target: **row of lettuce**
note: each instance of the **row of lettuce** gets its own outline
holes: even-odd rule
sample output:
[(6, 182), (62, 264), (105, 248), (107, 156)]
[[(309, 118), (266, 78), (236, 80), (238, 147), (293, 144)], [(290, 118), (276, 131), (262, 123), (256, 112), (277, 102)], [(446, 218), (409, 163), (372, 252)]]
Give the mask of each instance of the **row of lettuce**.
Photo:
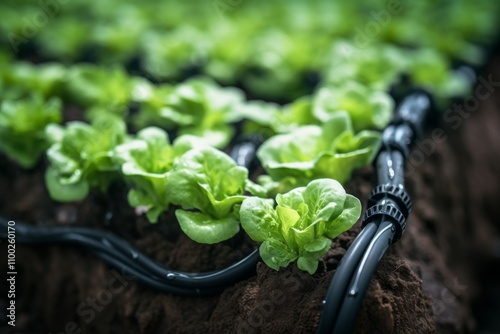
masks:
[(155, 79), (180, 81), (189, 72), (196, 71), (214, 78), (225, 85), (240, 83), (249, 91), (263, 97), (282, 97), (290, 100), (308, 92), (307, 79), (312, 73), (318, 74), (324, 83), (343, 82), (346, 78), (358, 80), (385, 91), (406, 65), (409, 57), (417, 61), (414, 78), (417, 85), (428, 86), (438, 93), (452, 94), (457, 88), (447, 71), (450, 57), (478, 65), (485, 56), (481, 44), (488, 44), (497, 34), (495, 27), (500, 6), (499, 2), (487, 0), (460, 0), (437, 4), (433, 0), (419, 1), (340, 1), (318, 0), (309, 1), (215, 0), (201, 3), (189, 1), (164, 2), (131, 0), (98, 2), (56, 0), (45, 2), (6, 0), (1, 4), (0, 17), (0, 47), (17, 53), (32, 44), (43, 57), (69, 63), (85, 60), (95, 61), (101, 64), (126, 64)]
[[(235, 88), (224, 88), (207, 78), (194, 78), (178, 85), (155, 85), (142, 78), (129, 76), (121, 70), (87, 65), (66, 67), (56, 64), (7, 63), (1, 67), (0, 150), (25, 168), (35, 167), (45, 153), (48, 163), (44, 178), (49, 194), (55, 201), (77, 201), (85, 198), (91, 190), (106, 193), (112, 182), (123, 182), (129, 185), (128, 202), (139, 213), (145, 213), (150, 222), (156, 222), (172, 205), (182, 230), (193, 240), (203, 243), (216, 243), (232, 237), (242, 228), (255, 240), (261, 242), (261, 255), (268, 265), (276, 269), (296, 260), (300, 268), (311, 273), (316, 271), (318, 260), (329, 248), (332, 238), (351, 227), (360, 216), (360, 200), (346, 194), (340, 182), (348, 181), (353, 170), (371, 162), (379, 147), (380, 133), (365, 128), (384, 127), (390, 118), (392, 101), (386, 94), (377, 97), (382, 101), (380, 115), (375, 115), (369, 105), (363, 110), (324, 109), (317, 106), (323, 103), (319, 96), (305, 97), (284, 107), (263, 101), (246, 101), (243, 92)], [(235, 121), (252, 132), (258, 127), (269, 137), (256, 152), (267, 174), (260, 176), (256, 183), (250, 180), (248, 169), (238, 166), (226, 153), (214, 147), (224, 148), (233, 136)], [(87, 120), (65, 121), (73, 111), (85, 110), (84, 116)], [(176, 135), (171, 144), (169, 132)], [(274, 196), (278, 204), (275, 209), (272, 204)]]

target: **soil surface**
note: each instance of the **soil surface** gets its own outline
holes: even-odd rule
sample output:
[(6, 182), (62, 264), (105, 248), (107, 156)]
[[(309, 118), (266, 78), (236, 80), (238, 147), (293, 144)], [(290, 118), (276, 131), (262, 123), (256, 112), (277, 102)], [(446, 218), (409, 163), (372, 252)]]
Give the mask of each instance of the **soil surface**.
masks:
[[(500, 92), (495, 92), (461, 122), (441, 123), (447, 138), (437, 140), (430, 134), (414, 151), (408, 171), (408, 187), (414, 206), (405, 235), (383, 258), (373, 279), (356, 322), (355, 333), (472, 333), (477, 326), (480, 333), (495, 332), (491, 300), (485, 297), (498, 293), (499, 269), (498, 243), (500, 208)], [(321, 262), (317, 273), (311, 276), (292, 266), (277, 272), (259, 263), (254, 276), (227, 288), (221, 293), (212, 297), (189, 298), (159, 293), (112, 269), (86, 250), (65, 245), (16, 245), (17, 264), (16, 329), (1, 323), (2, 332), (33, 333), (110, 333), (314, 333), (319, 320), (322, 301), (339, 261), (359, 231), (359, 225), (334, 241), (331, 249)], [(180, 233), (168, 216), (152, 226), (125, 203), (125, 189), (119, 185), (112, 188), (108, 196), (95, 194), (80, 203), (58, 204), (50, 200), (43, 184), (43, 162), (33, 170), (24, 172), (1, 156), (0, 166), (0, 214), (9, 219), (43, 225), (77, 225), (109, 230), (126, 239), (147, 254), (167, 266), (186, 271), (205, 271), (224, 267), (242, 258), (256, 246), (243, 237), (214, 246), (196, 244)], [(346, 189), (365, 203), (374, 183), (374, 174), (371, 166), (356, 172)], [(6, 310), (6, 279), (0, 280), (0, 310)], [(500, 81), (500, 66), (492, 67), (482, 77), (492, 76), (493, 81)], [(6, 271), (6, 242), (0, 245), (2, 275)], [(417, 151), (423, 152), (419, 160)]]

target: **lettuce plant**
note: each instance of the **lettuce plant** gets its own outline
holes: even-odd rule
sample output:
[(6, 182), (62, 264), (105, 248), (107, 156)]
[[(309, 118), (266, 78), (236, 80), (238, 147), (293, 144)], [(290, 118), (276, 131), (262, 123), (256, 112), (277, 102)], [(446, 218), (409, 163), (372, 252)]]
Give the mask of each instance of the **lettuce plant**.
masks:
[(276, 199), (277, 205), (275, 209), (273, 200), (251, 197), (244, 200), (241, 206), (240, 212), (241, 224), (246, 233), (255, 241), (262, 243), (259, 248), (260, 255), (265, 263), (270, 267), (277, 270), (281, 267), (286, 267), (292, 262), (297, 261), (298, 268), (312, 274), (316, 272), (319, 260), (330, 248), (332, 239), (350, 228), (355, 224), (361, 213), (361, 205), (359, 200), (353, 196), (347, 194), (341, 185), (337, 181), (330, 179), (319, 179), (309, 183), (306, 187), (299, 187), (285, 194), (277, 194)]
[(54, 127), (47, 128), (47, 133), (50, 133), (54, 142), (47, 152), (47, 156), (50, 163), (45, 175), (46, 186), (51, 197), (56, 200), (64, 202), (83, 199), (88, 193), (90, 188), (96, 188), (104, 192), (112, 181), (118, 176), (119, 167), (114, 157), (114, 148), (126, 140), (126, 126), (122, 119), (111, 115), (103, 115), (93, 120), (92, 125), (78, 121), (70, 122), (63, 128)]
[(354, 81), (348, 81), (338, 86), (334, 86), (322, 87), (315, 96), (313, 108), (314, 115), (322, 122), (326, 122), (331, 116), (340, 111), (345, 111), (350, 114), (352, 121), (354, 130), (359, 131), (372, 128), (383, 129), (391, 120), (394, 103), (391, 97), (386, 93), (382, 91), (375, 91), (361, 84)]
[(129, 6), (118, 6), (112, 9), (116, 12), (116, 19), (111, 22), (94, 22), (95, 36), (95, 42), (97, 46), (98, 56), (102, 63), (111, 64), (124, 63), (136, 54), (144, 29), (147, 18), (139, 11), (130, 10)]
[(277, 104), (259, 100), (254, 101), (248, 101), (240, 105), (237, 111), (245, 121), (243, 124), (244, 133), (248, 135), (259, 134), (266, 138), (276, 134), (276, 122), (277, 114), (281, 112), (281, 107)]
[(432, 49), (422, 49), (414, 52), (409, 74), (411, 79), (416, 86), (428, 89), (438, 98), (462, 96), (470, 92), (470, 85), (466, 77), (458, 73), (449, 70), (450, 66), (449, 62), (443, 55)]
[(276, 104), (262, 101), (248, 101), (240, 106), (239, 112), (246, 121), (244, 131), (249, 134), (258, 133), (268, 137), (277, 133), (287, 133), (301, 126), (315, 124), (319, 123), (312, 113), (312, 101), (310, 96), (304, 96), (299, 98), (291, 103), (284, 106), (280, 106)]
[(16, 101), (9, 100), (3, 101), (0, 107), (0, 150), (15, 160), (24, 168), (30, 168), (34, 166), (43, 152), (48, 148), (49, 144), (45, 134), (45, 130), (46, 126), (52, 123), (60, 123), (62, 119), (61, 110), (61, 101), (57, 98), (52, 98), (45, 102), (39, 94), (31, 97)]
[(131, 184), (132, 188), (128, 191), (128, 201), (131, 207), (145, 209), (148, 220), (152, 223), (156, 223), (160, 214), (169, 208), (167, 181), (176, 158), (180, 156), (187, 151), (196, 146), (203, 146), (196, 137), (188, 136), (181, 136), (171, 145), (167, 133), (162, 129), (155, 127), (148, 127), (138, 132), (136, 138), (126, 142), (118, 146), (115, 151), (115, 156), (121, 166), (121, 171), (126, 181)]
[(331, 55), (324, 60), (328, 62), (325, 66), (325, 82), (330, 85), (337, 86), (342, 86), (344, 82), (354, 80), (363, 84), (374, 90), (381, 90), (386, 91), (400, 80), (400, 74), (406, 72), (411, 59), (409, 50), (397, 47), (390, 44), (378, 42), (373, 45), (369, 45), (364, 48), (360, 48), (351, 41), (345, 40), (340, 40), (332, 44)]
[(121, 171), (125, 178), (132, 186), (128, 193), (128, 201), (131, 206), (135, 208), (141, 207), (147, 209), (146, 216), (150, 222), (156, 223), (160, 214), (168, 209), (169, 205), (166, 194), (167, 194), (166, 183), (169, 171), (171, 170), (175, 158), (174, 151), (169, 141), (167, 133), (159, 128), (150, 127), (144, 129), (137, 133), (136, 139), (127, 142), (117, 147), (115, 152), (118, 159), (122, 162)]
[(2, 98), (9, 99), (23, 98), (32, 95), (35, 93), (40, 95), (45, 98), (60, 95), (62, 83), (66, 72), (65, 66), (55, 63), (50, 63), (35, 65), (23, 62), (19, 62), (14, 66), (9, 66), (8, 68), (0, 69), (0, 76), (5, 86), (5, 90), (0, 93)]
[(207, 43), (212, 42), (206, 38), (206, 33), (194, 28), (190, 25), (182, 25), (167, 34), (165, 33), (149, 32), (144, 35), (144, 41), (143, 46), (145, 53), (145, 69), (148, 74), (159, 79), (168, 79), (179, 78), (183, 70), (192, 65), (194, 65), (202, 59), (202, 55), (206, 53)]
[(276, 114), (274, 125), (274, 128), (277, 133), (286, 133), (291, 131), (301, 126), (305, 125), (309, 125), (318, 123), (313, 114), (312, 104), (312, 100), (310, 96), (306, 96), (299, 98), (287, 105), (283, 106), (281, 112)]
[(239, 230), (239, 206), (246, 197), (244, 193), (247, 182), (248, 172), (246, 168), (237, 166), (235, 162), (226, 154), (211, 147), (192, 149), (181, 156), (174, 165), (167, 182), (168, 195), (170, 202), (181, 207), (175, 213), (182, 230), (192, 239), (198, 242), (212, 244), (228, 239), (236, 234)]
[(344, 112), (337, 112), (322, 126), (312, 125), (300, 127), (289, 133), (274, 136), (264, 142), (257, 152), (258, 157), (269, 176), (263, 176), (260, 180), (270, 192), (284, 192), (299, 186), (304, 186), (311, 181), (318, 178), (330, 178), (335, 179), (342, 183), (349, 179), (354, 169), (369, 164), (376, 154), (380, 144), (380, 133), (373, 131), (365, 130), (355, 134), (348, 114)]
[(243, 94), (240, 90), (232, 88), (221, 88), (213, 81), (207, 78), (194, 78), (177, 86), (171, 91), (164, 85), (162, 93), (166, 101), (161, 105), (162, 100), (154, 93), (149, 95), (150, 99), (144, 97), (146, 108), (140, 111), (145, 115), (140, 116), (143, 124), (155, 125), (159, 123), (170, 128), (179, 127), (179, 134), (189, 134), (203, 137), (209, 145), (220, 148), (228, 144), (233, 134), (233, 129), (228, 123), (237, 121), (242, 117), (235, 111), (243, 99)]
[(126, 109), (132, 97), (134, 82), (123, 69), (118, 67), (112, 68), (107, 68), (85, 64), (72, 67), (68, 72), (66, 76), (67, 92), (71, 100), (82, 106), (90, 107), (94, 108), (99, 107), (103, 110), (109, 110), (115, 113), (123, 113)]
[(84, 48), (89, 38), (89, 29), (83, 24), (84, 20), (77, 20), (74, 15), (61, 14), (63, 15), (58, 15), (57, 19), (51, 19), (50, 29), (41, 29), (39, 34), (37, 36), (40, 52), (49, 59), (78, 60), (84, 52)]
[(192, 123), (192, 117), (187, 114), (178, 113), (169, 106), (169, 100), (174, 90), (175, 86), (166, 84), (155, 85), (145, 79), (143, 80), (137, 81), (134, 87), (132, 100), (140, 105), (140, 111), (134, 117), (133, 121), (136, 128), (143, 128), (152, 125), (168, 129), (173, 129), (180, 124), (180, 126)]

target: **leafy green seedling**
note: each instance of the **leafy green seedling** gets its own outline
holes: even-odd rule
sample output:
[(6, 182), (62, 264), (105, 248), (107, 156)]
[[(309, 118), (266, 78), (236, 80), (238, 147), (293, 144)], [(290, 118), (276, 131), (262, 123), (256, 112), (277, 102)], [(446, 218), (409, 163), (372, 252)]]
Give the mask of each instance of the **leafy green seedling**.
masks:
[(19, 101), (5, 100), (0, 106), (0, 150), (15, 160), (24, 168), (30, 168), (34, 166), (41, 155), (50, 145), (45, 134), (45, 129), (48, 124), (55, 123), (60, 123), (62, 119), (61, 112), (61, 101), (57, 98), (53, 98), (46, 101), (41, 97), (37, 95)]
[(325, 84), (335, 86), (342, 86), (346, 82), (354, 80), (363, 84), (374, 90), (381, 91), (387, 91), (401, 79), (401, 74), (406, 72), (410, 61), (409, 50), (392, 45), (388, 43), (377, 42), (362, 49), (358, 48), (352, 41), (344, 40), (339, 40), (333, 44), (330, 57), (328, 57), (329, 63), (325, 72)]
[(228, 239), (236, 234), (239, 230), (239, 206), (246, 197), (244, 193), (247, 182), (248, 172), (246, 168), (237, 166), (235, 162), (226, 154), (211, 147), (205, 147), (200, 149), (193, 149), (182, 155), (174, 165), (167, 182), (169, 197), (170, 202), (183, 208), (176, 210), (176, 216), (183, 231), (192, 239), (198, 242), (212, 244)]
[(464, 96), (470, 92), (470, 84), (468, 78), (463, 73), (450, 71), (450, 61), (437, 51), (430, 49), (422, 49), (414, 52), (409, 75), (415, 86), (423, 87), (434, 93), (438, 103), (444, 104), (443, 98)]
[(169, 208), (167, 181), (174, 163), (175, 159), (195, 146), (199, 147), (204, 145), (197, 141), (197, 137), (185, 136), (179, 137), (171, 146), (167, 133), (162, 129), (155, 127), (148, 127), (138, 132), (136, 138), (118, 146), (115, 151), (116, 158), (121, 164), (121, 171), (125, 178), (132, 186), (128, 194), (128, 201), (131, 206), (135, 208), (143, 208), (147, 209), (146, 216), (151, 223), (156, 223), (160, 214)]
[[(97, 108), (99, 108), (104, 111), (108, 110), (116, 114), (124, 113), (131, 99), (134, 85), (134, 80), (122, 69), (118, 67), (112, 68), (106, 68), (85, 64), (72, 67), (68, 72), (66, 78), (66, 89), (71, 100), (82, 106), (84, 106), (91, 110)], [(91, 113), (89, 119), (98, 116), (97, 113)]]
[(378, 132), (367, 130), (355, 134), (348, 114), (344, 112), (337, 112), (322, 126), (312, 125), (300, 127), (287, 134), (276, 135), (265, 141), (256, 153), (269, 176), (264, 176), (259, 179), (271, 193), (282, 193), (299, 186), (304, 186), (311, 181), (318, 178), (331, 178), (343, 183), (349, 179), (353, 170), (368, 164), (372, 161), (379, 148), (381, 136)]
[(383, 129), (391, 120), (394, 103), (391, 97), (386, 93), (382, 91), (375, 91), (359, 83), (352, 81), (348, 81), (339, 86), (334, 86), (322, 87), (317, 93), (314, 100), (313, 112), (316, 118), (323, 122), (327, 121), (336, 113), (340, 111), (348, 112), (351, 116), (353, 127), (356, 132), (368, 129)]
[(246, 121), (244, 131), (250, 134), (258, 133), (266, 137), (269, 137), (277, 133), (287, 133), (301, 126), (315, 124), (319, 123), (312, 113), (312, 102), (310, 96), (305, 96), (298, 99), (293, 102), (282, 107), (276, 104), (262, 101), (250, 101), (241, 105), (238, 111)]
[(299, 127), (305, 125), (310, 125), (318, 123), (313, 114), (312, 101), (310, 96), (304, 96), (287, 105), (282, 108), (281, 112), (276, 114), (275, 122), (274, 128), (277, 133), (285, 133), (290, 132)]
[(167, 86), (160, 86), (161, 91), (149, 93), (147, 85), (142, 86), (143, 111), (139, 112), (144, 114), (138, 116), (142, 124), (158, 125), (168, 128), (179, 127), (179, 134), (189, 134), (201, 137), (210, 145), (221, 148), (227, 145), (235, 132), (229, 123), (235, 122), (241, 119), (240, 113), (234, 112), (243, 100), (243, 94), (240, 90), (233, 88), (221, 88), (213, 81), (207, 78), (196, 78), (187, 81), (171, 89)]
[(166, 183), (169, 172), (172, 168), (175, 156), (167, 134), (164, 130), (154, 127), (150, 127), (142, 130), (137, 134), (137, 138), (121, 145), (117, 147), (115, 152), (118, 159), (122, 162), (121, 171), (127, 181), (132, 184), (132, 188), (128, 193), (128, 202), (133, 208), (143, 207), (147, 208), (146, 216), (150, 222), (156, 223), (160, 214), (168, 209), (169, 203), (166, 194), (167, 194)]
[(2, 99), (14, 99), (30, 97), (34, 92), (46, 99), (51, 97), (60, 95), (63, 81), (66, 73), (66, 69), (63, 65), (55, 63), (49, 63), (36, 65), (29, 63), (19, 62), (14, 66), (10, 66), (4, 69), (0, 69), (0, 81), (3, 81), (5, 87), (0, 94)]
[(92, 125), (77, 121), (68, 123), (65, 128), (53, 127), (47, 128), (47, 133), (50, 133), (54, 142), (47, 152), (50, 165), (46, 172), (45, 179), (47, 188), (51, 197), (56, 200), (64, 202), (80, 200), (86, 197), (90, 188), (97, 188), (105, 192), (110, 184), (118, 175), (119, 167), (114, 156), (114, 148), (126, 140), (126, 126), (122, 119), (109, 115), (103, 115), (93, 121)]
[(169, 106), (169, 101), (174, 90), (175, 86), (167, 84), (156, 85), (144, 79), (136, 81), (133, 92), (133, 101), (139, 104), (140, 108), (140, 112), (135, 115), (133, 120), (135, 127), (140, 129), (152, 125), (167, 129), (171, 129), (188, 124), (192, 123), (192, 117), (189, 115), (185, 115), (177, 112)]
[(319, 179), (311, 182), (305, 187), (297, 188), (285, 194), (278, 194), (276, 198), (277, 205), (275, 209), (273, 200), (254, 197), (248, 198), (243, 201), (240, 211), (241, 224), (246, 233), (255, 241), (262, 243), (259, 248), (260, 254), (264, 262), (270, 267), (278, 271), (280, 267), (286, 267), (292, 262), (297, 261), (298, 268), (307, 272), (312, 275), (316, 272), (319, 260), (330, 248), (331, 240), (352, 227), (359, 218), (361, 211), (361, 205), (358, 199), (346, 193), (342, 186), (337, 181), (329, 179)]

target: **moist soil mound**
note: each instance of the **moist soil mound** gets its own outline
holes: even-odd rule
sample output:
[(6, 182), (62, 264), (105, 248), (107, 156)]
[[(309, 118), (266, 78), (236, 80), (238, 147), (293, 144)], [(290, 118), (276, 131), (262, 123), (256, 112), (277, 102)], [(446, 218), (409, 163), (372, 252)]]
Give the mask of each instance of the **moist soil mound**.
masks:
[[(492, 277), (499, 274), (490, 269), (494, 259), (493, 247), (498, 231), (500, 170), (500, 93), (495, 93), (459, 124), (440, 124), (447, 137), (436, 141), (430, 136), (415, 150), (420, 150), (425, 158), (419, 159), (414, 155), (407, 177), (408, 187), (415, 206), (405, 235), (383, 258), (372, 280), (356, 322), (355, 333), (470, 333), (476, 326), (473, 306), (481, 307), (481, 297), (485, 292), (483, 282), (493, 282)], [(292, 266), (277, 272), (259, 262), (254, 276), (227, 288), (220, 294), (208, 297), (181, 297), (157, 292), (112, 268), (85, 250), (66, 245), (16, 245), (17, 265), (16, 328), (2, 324), (2, 332), (36, 333), (314, 333), (319, 321), (322, 302), (339, 261), (359, 231), (359, 225), (336, 239), (331, 249), (321, 262), (317, 273), (311, 276)], [(171, 213), (157, 224), (150, 224), (126, 205), (126, 190), (119, 186), (113, 187), (107, 196), (94, 195), (79, 203), (59, 204), (50, 200), (43, 184), (43, 164), (30, 171), (23, 171), (2, 157), (0, 164), (0, 214), (9, 219), (47, 226), (56, 225), (89, 226), (110, 231), (124, 238), (148, 255), (169, 267), (191, 272), (211, 270), (228, 266), (252, 251), (256, 246), (242, 235), (219, 245), (199, 245), (185, 237), (171, 221)], [(365, 203), (374, 183), (374, 172), (372, 166), (356, 171), (345, 189)], [(494, 82), (500, 80), (500, 67), (490, 67)], [(6, 293), (0, 295), (0, 310), (6, 310)], [(5, 242), (0, 245), (2, 260), (7, 258)], [(7, 291), (6, 280), (1, 279), (1, 291)], [(3, 273), (7, 272), (6, 260), (2, 262)]]

